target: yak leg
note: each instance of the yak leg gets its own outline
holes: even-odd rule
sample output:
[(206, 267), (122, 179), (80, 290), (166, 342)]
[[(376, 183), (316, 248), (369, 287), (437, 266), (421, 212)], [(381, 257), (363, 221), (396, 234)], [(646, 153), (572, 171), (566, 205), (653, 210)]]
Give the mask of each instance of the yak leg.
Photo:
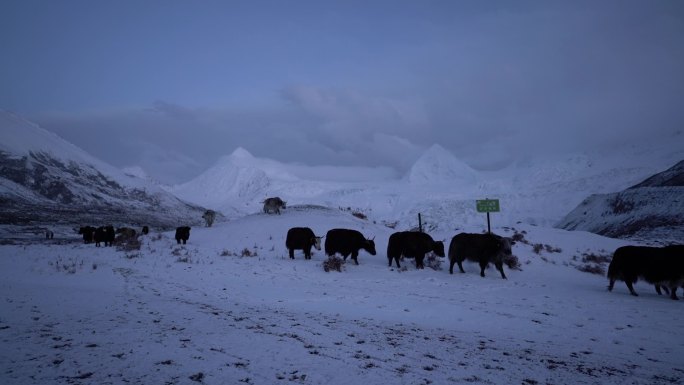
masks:
[(504, 273), (502, 265), (502, 263), (496, 263), (495, 265), (498, 271), (500, 272), (503, 279), (507, 279), (507, 278)]
[(465, 273), (464, 268), (463, 270), (462, 262), (461, 260), (457, 260), (457, 262), (459, 269), (461, 273)]
[(615, 281), (616, 280), (612, 278), (609, 280), (608, 291), (612, 291), (614, 287)]
[(482, 276), (480, 277), (485, 277), (485, 273), (484, 272), (487, 266), (488, 262), (480, 262), (481, 271), (480, 275)]
[(667, 286), (661, 286), (660, 284), (656, 284), (655, 287), (655, 289), (658, 295), (662, 295), (662, 291), (661, 290), (665, 291), (666, 294), (670, 295), (670, 291)]
[(358, 251), (352, 251), (351, 256), (351, 257), (354, 261), (357, 266), (359, 264), (357, 259), (358, 255)]
[(677, 287), (676, 285), (672, 285), (671, 287), (670, 285), (671, 295), (670, 293), (670, 298), (674, 300), (678, 300), (679, 299), (676, 294)]
[(424, 259), (424, 255), (421, 256), (419, 255), (415, 257), (416, 264), (416, 268), (419, 269), (424, 269), (424, 265), (423, 261)]
[(289, 255), (290, 259), (294, 259), (294, 249), (290, 248), (289, 251)]
[(305, 255), (305, 259), (311, 259), (311, 251), (310, 247), (308, 248), (306, 248), (303, 250)]
[(627, 280), (625, 282), (631, 294), (631, 295), (635, 296), (639, 296), (638, 295), (635, 291), (633, 287), (633, 283), (631, 281)]

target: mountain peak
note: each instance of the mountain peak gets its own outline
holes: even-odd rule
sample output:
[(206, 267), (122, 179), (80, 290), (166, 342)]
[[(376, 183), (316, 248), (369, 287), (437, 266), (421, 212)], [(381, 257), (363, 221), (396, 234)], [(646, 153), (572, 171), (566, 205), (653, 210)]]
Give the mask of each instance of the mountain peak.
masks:
[(231, 154), (229, 157), (233, 159), (254, 159), (254, 157), (249, 151), (242, 147), (237, 147)]
[(477, 172), (464, 162), (458, 159), (450, 152), (438, 144), (434, 144), (422, 155), (421, 155), (411, 168), (407, 176), (410, 183), (417, 184), (451, 183), (456, 182), (459, 184), (472, 185), (476, 184), (478, 177)]

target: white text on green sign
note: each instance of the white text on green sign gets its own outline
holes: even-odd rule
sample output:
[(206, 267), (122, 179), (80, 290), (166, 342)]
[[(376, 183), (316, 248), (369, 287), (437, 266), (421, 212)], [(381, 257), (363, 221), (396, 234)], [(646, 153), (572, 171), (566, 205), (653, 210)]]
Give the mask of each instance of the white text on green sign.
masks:
[(500, 211), (499, 200), (497, 199), (487, 199), (483, 200), (476, 200), (476, 207), (478, 212), (498, 212)]

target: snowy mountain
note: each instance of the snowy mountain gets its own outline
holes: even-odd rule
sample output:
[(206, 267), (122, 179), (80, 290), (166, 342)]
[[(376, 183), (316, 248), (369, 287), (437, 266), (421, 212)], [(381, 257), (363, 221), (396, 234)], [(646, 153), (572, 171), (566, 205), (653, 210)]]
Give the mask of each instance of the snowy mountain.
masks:
[(0, 147), (0, 223), (11, 224), (47, 224), (51, 223), (86, 224), (123, 224), (171, 227), (181, 223), (201, 223), (202, 208), (182, 201), (149, 181), (127, 175), (120, 170), (93, 157), (84, 151), (36, 125), (11, 113), (0, 111), (0, 127), (3, 137)]
[(671, 168), (648, 178), (642, 182), (620, 192), (605, 194), (594, 194), (588, 197), (558, 223), (556, 227), (569, 230), (584, 230), (611, 237), (627, 237), (649, 239), (658, 239), (665, 242), (682, 242), (684, 238), (684, 160)]
[(466, 187), (476, 185), (478, 181), (478, 173), (465, 163), (456, 158), (455, 156), (438, 144), (434, 144), (418, 159), (410, 169), (406, 176), (408, 183), (415, 185), (424, 185), (447, 184)]
[[(586, 154), (576, 154), (542, 161), (518, 163), (496, 172), (476, 171), (439, 145), (433, 145), (420, 157), (402, 178), (378, 177), (378, 170), (358, 168), (329, 167), (325, 170), (331, 174), (357, 175), (357, 181), (346, 180), (314, 180), (306, 175), (320, 175), (320, 166), (307, 173), (306, 166), (283, 164), (273, 160), (256, 158), (243, 148), (239, 148), (192, 181), (169, 189), (183, 199), (220, 211), (231, 218), (260, 212), (263, 199), (270, 196), (279, 196), (291, 205), (314, 205), (362, 213), (370, 220), (404, 229), (416, 227), (419, 212), (430, 227), (450, 230), (475, 226), (486, 226), (484, 215), (476, 211), (475, 200), (486, 198), (500, 199), (501, 212), (492, 214), (492, 220), (501, 225), (513, 225), (520, 222), (543, 226), (553, 226), (590, 193), (606, 193), (630, 187), (655, 171), (654, 167), (645, 155), (630, 157), (618, 151), (612, 157), (602, 153), (600, 158)], [(659, 156), (669, 159), (675, 151), (661, 151)]]

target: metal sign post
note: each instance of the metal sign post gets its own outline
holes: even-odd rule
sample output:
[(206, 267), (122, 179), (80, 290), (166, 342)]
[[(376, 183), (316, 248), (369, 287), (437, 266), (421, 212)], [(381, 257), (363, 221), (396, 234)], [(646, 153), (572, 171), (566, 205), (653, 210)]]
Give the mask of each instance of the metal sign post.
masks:
[(487, 219), (488, 233), (491, 233), (490, 218), (490, 212), (499, 212), (500, 210), (499, 199), (485, 199), (483, 200), (476, 200), (476, 206), (477, 212), (485, 212), (487, 215)]

